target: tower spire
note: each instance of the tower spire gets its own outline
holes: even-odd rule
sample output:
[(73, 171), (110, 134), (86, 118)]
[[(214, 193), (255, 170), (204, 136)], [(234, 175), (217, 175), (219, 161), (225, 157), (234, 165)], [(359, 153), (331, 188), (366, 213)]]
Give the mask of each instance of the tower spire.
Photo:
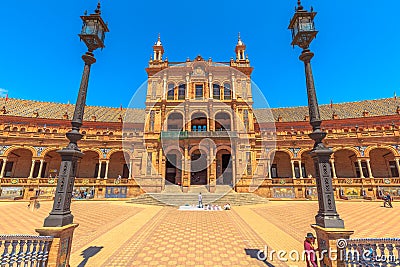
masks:
[(241, 38), (240, 31), (238, 34), (238, 39), (237, 44), (235, 50), (236, 56), (236, 60), (246, 60), (245, 55), (245, 51), (246, 47)]
[(154, 45), (153, 48), (154, 55), (153, 59), (156, 61), (163, 61), (164, 48), (163, 47), (161, 40), (160, 34), (159, 32), (157, 40)]

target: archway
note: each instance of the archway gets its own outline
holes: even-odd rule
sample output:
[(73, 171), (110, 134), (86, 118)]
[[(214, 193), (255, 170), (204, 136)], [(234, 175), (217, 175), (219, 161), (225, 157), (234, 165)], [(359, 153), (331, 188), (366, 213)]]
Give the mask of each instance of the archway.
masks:
[(191, 154), (191, 185), (207, 185), (208, 183), (207, 153), (198, 149)]
[[(357, 158), (356, 153), (348, 149), (341, 149), (334, 152), (334, 162), (335, 166), (336, 174), (338, 178), (349, 178), (360, 177), (360, 174), (358, 166)], [(363, 169), (364, 176), (368, 178), (368, 175), (367, 170), (364, 170), (365, 169), (367, 168), (365, 164), (363, 163), (362, 165)]]
[(376, 148), (372, 150), (371, 150), (369, 154), (370, 156), (370, 161), (373, 177), (380, 178), (400, 177), (399, 176), (395, 160), (394, 155), (391, 151), (385, 148)]
[[(316, 177), (316, 176), (313, 159), (311, 157), (309, 153), (310, 153), (310, 151), (306, 151), (301, 154), (301, 174), (305, 178), (312, 176), (310, 177)], [(298, 167), (295, 171), (297, 177), (298, 172), (300, 173), (300, 171), (298, 171), (297, 172)], [(300, 175), (299, 176), (300, 178)]]
[(196, 132), (197, 131), (207, 131), (207, 116), (205, 113), (201, 112), (195, 112), (197, 113), (193, 113), (191, 117), (191, 123), (192, 131)]
[(183, 128), (183, 117), (181, 113), (176, 112), (169, 114), (167, 121), (167, 130), (170, 131), (181, 131)]
[(129, 167), (126, 162), (130, 162), (130, 158), (128, 154), (123, 152), (124, 151), (119, 151), (112, 154), (111, 155), (109, 161), (108, 177), (111, 178), (117, 178), (119, 175), (123, 178), (128, 178), (129, 176)]
[(231, 115), (225, 112), (220, 112), (215, 115), (215, 130), (218, 131), (230, 131), (231, 129)]
[(217, 173), (217, 185), (228, 185), (233, 186), (232, 166), (231, 155), (230, 151), (226, 149), (222, 149), (217, 152), (216, 159), (217, 169), (216, 167)]
[(273, 162), (271, 166), (271, 178), (290, 178), (292, 177), (291, 164), (290, 155), (287, 153), (283, 151), (276, 151), (275, 153)]
[(6, 165), (4, 171), (4, 177), (10, 177), (25, 178), (29, 177), (32, 164), (32, 156), (33, 156), (32, 152), (28, 149), (23, 148), (19, 148), (9, 152), (7, 156), (7, 160)]
[(80, 161), (79, 159), (78, 166), (76, 176), (79, 178), (97, 178), (98, 174), (99, 162), (99, 155), (97, 152), (93, 151), (84, 151), (84, 155)]
[(54, 150), (47, 152), (44, 157), (44, 160), (46, 164), (46, 168), (43, 167), (43, 169), (44, 175), (41, 177), (53, 177), (53, 178), (59, 175), (59, 170), (61, 163), (61, 156), (55, 151), (57, 150)]
[(181, 185), (182, 183), (182, 155), (180, 151), (176, 149), (173, 149), (168, 152), (166, 156), (166, 164), (165, 169), (166, 167), (165, 176), (166, 184), (170, 184)]

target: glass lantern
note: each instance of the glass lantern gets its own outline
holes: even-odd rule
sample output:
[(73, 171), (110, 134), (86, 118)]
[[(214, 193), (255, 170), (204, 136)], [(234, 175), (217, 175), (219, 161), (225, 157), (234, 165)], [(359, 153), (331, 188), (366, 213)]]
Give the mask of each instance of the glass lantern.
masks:
[(305, 10), (300, 6), (300, 7), (296, 9), (296, 12), (290, 22), (289, 28), (292, 32), (292, 45), (294, 46), (296, 45), (304, 49), (307, 49), (312, 41), (316, 36), (318, 32), (315, 28), (314, 21), (314, 17), (316, 16), (317, 12), (309, 12)]
[(84, 41), (90, 51), (94, 51), (98, 48), (104, 48), (105, 32), (109, 31), (107, 26), (104, 22), (100, 15), (101, 13), (99, 7), (98, 7), (93, 14), (81, 16), (83, 23), (82, 29), (79, 35), (80, 39)]

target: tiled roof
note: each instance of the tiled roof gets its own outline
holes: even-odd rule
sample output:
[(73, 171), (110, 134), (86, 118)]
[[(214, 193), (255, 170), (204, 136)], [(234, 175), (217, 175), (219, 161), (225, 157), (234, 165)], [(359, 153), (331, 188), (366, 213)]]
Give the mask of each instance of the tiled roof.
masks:
[[(384, 98), (386, 99), (370, 100), (333, 104), (331, 109), (330, 105), (320, 105), (321, 120), (327, 120), (332, 119), (333, 110), (337, 115), (339, 119), (354, 118), (363, 117), (363, 112), (367, 111), (370, 116), (382, 116), (395, 114), (398, 104), (396, 100), (392, 98)], [(6, 103), (4, 98), (0, 98), (0, 103), (5, 103), (6, 112), (5, 116), (35, 117), (53, 119), (63, 119), (66, 111), (70, 120), (73, 117), (74, 105), (50, 102), (44, 102), (29, 100), (25, 100), (9, 98)], [(86, 106), (84, 120), (89, 121), (93, 121), (92, 116), (96, 116), (96, 121), (103, 122), (119, 122), (120, 116), (124, 117), (126, 109), (108, 107), (90, 106)], [(308, 113), (308, 108), (304, 106), (302, 107), (272, 108), (272, 113), (276, 121), (280, 117), (282, 122), (303, 121)], [(135, 109), (134, 112), (130, 112), (130, 120), (139, 123), (144, 121), (145, 113), (145, 109)], [(259, 122), (268, 121), (268, 110), (264, 109), (256, 109), (254, 112)]]
[[(5, 105), (6, 111), (8, 116), (35, 117), (53, 119), (63, 119), (67, 111), (69, 119), (72, 119), (75, 105), (50, 102), (44, 102), (29, 100), (25, 100), (9, 98)], [(104, 122), (119, 122), (119, 118), (120, 116), (124, 117), (126, 109), (94, 106), (85, 106), (84, 121), (93, 121), (92, 117), (95, 116), (97, 121)], [(141, 109), (131, 113), (135, 116), (134, 121), (143, 121), (145, 112)], [(4, 98), (0, 98), (0, 103), (4, 103), (0, 107), (4, 106), (5, 100)], [(0, 115), (4, 113), (0, 111)], [(38, 112), (38, 115), (34, 114)]]
[[(338, 119), (358, 118), (363, 117), (363, 112), (367, 111), (369, 116), (383, 116), (396, 114), (396, 109), (400, 103), (393, 98), (383, 98), (385, 99), (367, 100), (355, 102), (351, 102), (332, 104), (332, 109), (330, 104), (320, 105), (320, 115), (322, 120), (331, 120), (334, 112), (337, 116)], [(300, 107), (271, 108), (275, 121), (280, 116), (283, 122), (304, 121), (306, 116), (308, 116), (308, 107), (304, 106)], [(256, 109), (255, 113), (259, 122), (265, 121), (265, 117), (266, 111), (262, 112), (263, 109)]]

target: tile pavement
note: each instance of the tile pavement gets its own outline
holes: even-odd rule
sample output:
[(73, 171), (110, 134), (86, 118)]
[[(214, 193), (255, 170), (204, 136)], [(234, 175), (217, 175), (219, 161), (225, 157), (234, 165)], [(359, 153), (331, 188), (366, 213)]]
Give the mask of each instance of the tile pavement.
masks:
[[(215, 211), (205, 212), (179, 211), (175, 209), (134, 205), (115, 201), (90, 201), (88, 202), (73, 202), (72, 209), (76, 221), (80, 225), (75, 232), (71, 260), (71, 267), (128, 266), (286, 266), (304, 266), (304, 264), (290, 262), (286, 263), (273, 262), (272, 265), (268, 265), (255, 259), (255, 253), (266, 245), (275, 250), (283, 249), (288, 250), (295, 248), (301, 249), (305, 233), (311, 231), (310, 227), (319, 206), (313, 201), (272, 201), (265, 205), (236, 207), (231, 211)], [(345, 221), (346, 227), (355, 231), (354, 237), (400, 237), (398, 219), (400, 215), (400, 204), (395, 201), (393, 209), (382, 208), (382, 203), (374, 202), (337, 202), (338, 212)], [(33, 212), (28, 209), (26, 202), (0, 202), (0, 234), (20, 233), (35, 234), (34, 229), (40, 227), (51, 208), (51, 202), (42, 202), (40, 209)], [(102, 247), (101, 251), (84, 258), (82, 252), (92, 250), (100, 246)]]

